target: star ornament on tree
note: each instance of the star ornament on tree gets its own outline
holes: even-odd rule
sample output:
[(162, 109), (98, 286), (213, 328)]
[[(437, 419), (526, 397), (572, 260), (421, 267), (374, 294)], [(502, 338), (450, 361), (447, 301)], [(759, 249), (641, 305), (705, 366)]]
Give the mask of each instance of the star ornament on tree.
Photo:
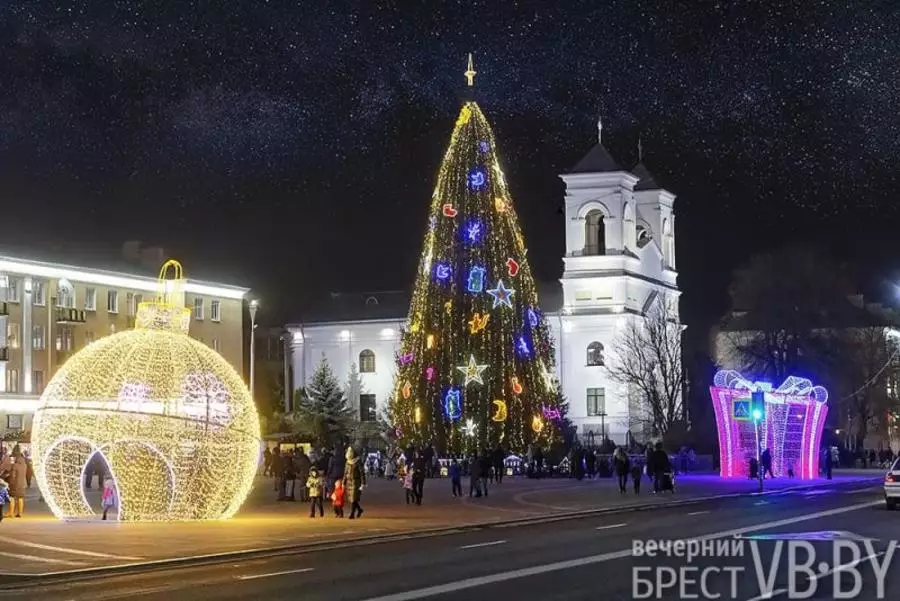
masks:
[(474, 437), (476, 433), (477, 426), (472, 418), (468, 418), (463, 429), (466, 435), (470, 437)]
[(487, 290), (487, 291), (494, 299), (493, 308), (496, 308), (502, 304), (512, 309), (512, 304), (511, 299), (515, 292), (514, 288), (506, 288), (503, 281), (499, 280), (496, 288)]
[(480, 386), (484, 384), (482, 373), (488, 368), (487, 364), (478, 365), (474, 356), (475, 355), (470, 355), (469, 361), (467, 365), (458, 366), (456, 369), (466, 375), (464, 385), (467, 386), (472, 382), (477, 382)]

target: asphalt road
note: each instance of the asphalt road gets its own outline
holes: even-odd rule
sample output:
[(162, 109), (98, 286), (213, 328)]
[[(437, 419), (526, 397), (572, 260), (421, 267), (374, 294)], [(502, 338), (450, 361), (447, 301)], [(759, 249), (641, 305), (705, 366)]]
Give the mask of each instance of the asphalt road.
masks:
[[(496, 527), (361, 546), (341, 545), (313, 552), (48, 585), (0, 592), (0, 598), (91, 601), (135, 599), (167, 601), (272, 599), (400, 601), (407, 599), (490, 599), (508, 596), (521, 600), (586, 599), (635, 599), (648, 592), (650, 598), (705, 598), (699, 584), (690, 585), (705, 567), (719, 570), (707, 572), (706, 592), (722, 594), (721, 599), (754, 599), (760, 595), (756, 563), (766, 577), (777, 546), (782, 546), (781, 561), (772, 572), (775, 597), (787, 598), (790, 583), (783, 540), (742, 540), (744, 554), (740, 557), (704, 556), (688, 562), (685, 557), (634, 556), (634, 541), (710, 537), (722, 539), (789, 534), (811, 542), (817, 554), (814, 566), (825, 561), (827, 570), (852, 559), (833, 561), (832, 544), (821, 531), (843, 531), (842, 537), (878, 539), (856, 542), (863, 558), (886, 550), (893, 539), (900, 540), (900, 512), (886, 512), (877, 487), (801, 493), (761, 498), (726, 499), (685, 507), (510, 527)], [(820, 591), (812, 599), (834, 598), (831, 573), (813, 579)], [(887, 576), (886, 598), (899, 598), (900, 576)], [(862, 563), (865, 584), (874, 596), (876, 579), (870, 565)], [(634, 589), (635, 574), (647, 579), (643, 589)], [(840, 575), (846, 588), (853, 584), (847, 569)], [(686, 586), (661, 588), (674, 577)], [(801, 578), (795, 588), (811, 581)], [(900, 561), (899, 551), (891, 563)]]

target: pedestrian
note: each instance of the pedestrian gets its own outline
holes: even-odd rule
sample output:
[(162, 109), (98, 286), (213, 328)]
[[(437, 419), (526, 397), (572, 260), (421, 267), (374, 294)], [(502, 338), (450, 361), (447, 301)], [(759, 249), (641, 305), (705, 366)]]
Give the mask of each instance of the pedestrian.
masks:
[(491, 459), (487, 450), (484, 450), (480, 460), (481, 466), (481, 484), (483, 489), (482, 491), (484, 496), (488, 498), (488, 482), (491, 469)]
[(7, 474), (8, 493), (11, 498), (8, 510), (5, 517), (15, 517), (20, 518), (24, 512), (24, 505), (27, 486), (26, 480), (27, 468), (26, 460), (19, 449), (18, 444), (13, 450), (11, 455), (4, 460), (0, 467), (0, 474)]
[(115, 481), (110, 477), (106, 477), (108, 478), (104, 481), (104, 485), (101, 502), (101, 506), (103, 509), (102, 520), (107, 520), (109, 511), (112, 507), (118, 509), (118, 493), (115, 485)]
[(343, 486), (343, 482), (341, 480), (337, 480), (334, 485), (334, 489), (331, 495), (331, 499), (333, 504), (333, 509), (335, 517), (342, 518), (345, 516), (343, 510), (345, 499), (345, 490)]
[(627, 489), (627, 483), (630, 472), (630, 468), (629, 459), (622, 448), (619, 447), (615, 450), (614, 457), (615, 472), (618, 480), (619, 490), (620, 494), (625, 494)]
[(634, 494), (639, 496), (643, 473), (642, 467), (636, 462), (631, 468), (631, 475), (633, 482)]
[(470, 464), (470, 484), (469, 497), (481, 497), (482, 465), (477, 455), (473, 454)]
[(322, 491), (324, 484), (323, 479), (316, 468), (311, 468), (305, 484), (310, 500), (310, 518), (315, 517), (316, 508), (318, 508), (319, 516), (324, 518)]
[(362, 491), (365, 485), (365, 474), (358, 457), (355, 453), (352, 447), (348, 446), (347, 450), (345, 454), (346, 462), (343, 478), (348, 500), (351, 505), (349, 519), (361, 518), (364, 511), (360, 504)]
[(409, 505), (415, 502), (415, 495), (413, 491), (413, 473), (414, 469), (411, 465), (405, 468), (405, 473), (402, 479), (402, 485), (405, 491), (406, 504)]
[(421, 506), (423, 499), (425, 478), (429, 471), (427, 450), (423, 453), (419, 453), (415, 460), (413, 478), (413, 490), (416, 504)]
[(272, 466), (272, 454), (271, 449), (267, 446), (263, 453), (263, 467), (264, 465), (263, 474), (264, 477), (270, 475)]
[(2, 522), (4, 515), (4, 505), (12, 503), (11, 498), (9, 494), (9, 488), (8, 483), (4, 480), (0, 478), (0, 522)]
[(461, 497), (462, 493), (460, 467), (455, 457), (451, 462), (449, 469), (449, 474), (452, 486), (452, 495), (455, 497)]
[(654, 483), (654, 493), (658, 493), (662, 490), (666, 474), (671, 471), (671, 461), (668, 454), (664, 451), (662, 442), (657, 442), (651, 456), (651, 462), (648, 466), (648, 470), (652, 466), (653, 479)]

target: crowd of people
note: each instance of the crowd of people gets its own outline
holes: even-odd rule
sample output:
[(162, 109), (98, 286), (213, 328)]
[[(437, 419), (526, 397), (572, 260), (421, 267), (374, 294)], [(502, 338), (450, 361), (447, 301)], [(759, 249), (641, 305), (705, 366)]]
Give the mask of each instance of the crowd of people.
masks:
[[(20, 518), (24, 515), (26, 490), (31, 487), (33, 476), (33, 470), (32, 463), (28, 455), (21, 450), (20, 446), (16, 445), (8, 455), (4, 455), (4, 451), (0, 445), (0, 519), (13, 517)], [(8, 505), (8, 510), (3, 509)]]

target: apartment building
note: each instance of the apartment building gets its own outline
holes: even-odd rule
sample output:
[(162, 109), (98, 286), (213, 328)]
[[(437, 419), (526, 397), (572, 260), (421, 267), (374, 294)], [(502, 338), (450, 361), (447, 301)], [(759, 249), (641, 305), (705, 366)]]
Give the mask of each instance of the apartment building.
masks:
[[(138, 304), (144, 300), (152, 300), (159, 295), (159, 282), (155, 277), (32, 260), (0, 255), (0, 440), (27, 436), (34, 411), (45, 386), (68, 357), (98, 338), (133, 328)], [(184, 305), (192, 309), (191, 336), (215, 349), (241, 373), (244, 367), (243, 300), (249, 289), (189, 279), (190, 269), (187, 265), (184, 292)]]

